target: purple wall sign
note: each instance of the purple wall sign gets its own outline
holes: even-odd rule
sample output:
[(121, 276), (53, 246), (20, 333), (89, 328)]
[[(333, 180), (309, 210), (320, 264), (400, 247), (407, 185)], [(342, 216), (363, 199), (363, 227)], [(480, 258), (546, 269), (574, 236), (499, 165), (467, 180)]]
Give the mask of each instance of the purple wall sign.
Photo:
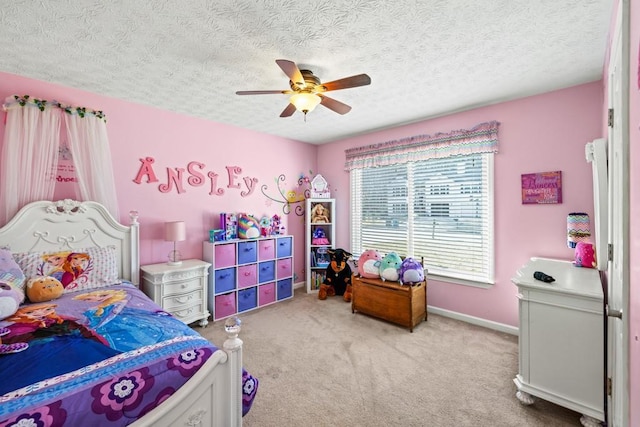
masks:
[(521, 174), (522, 204), (558, 204), (562, 203), (561, 171), (554, 171), (552, 172), (546, 172), (526, 174)]

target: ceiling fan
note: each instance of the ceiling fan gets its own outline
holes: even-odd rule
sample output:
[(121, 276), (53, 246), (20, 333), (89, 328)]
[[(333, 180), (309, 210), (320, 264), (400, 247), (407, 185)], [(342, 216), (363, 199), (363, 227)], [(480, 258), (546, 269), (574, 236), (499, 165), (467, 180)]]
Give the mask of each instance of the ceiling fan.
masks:
[(236, 91), (237, 95), (283, 94), (291, 95), (290, 102), (280, 115), (280, 117), (289, 117), (297, 110), (302, 112), (305, 116), (306, 121), (306, 114), (311, 111), (319, 104), (335, 112), (343, 115), (347, 113), (351, 110), (350, 106), (327, 96), (323, 93), (330, 91), (368, 85), (372, 82), (370, 78), (367, 74), (360, 74), (340, 79), (325, 83), (321, 83), (320, 79), (314, 75), (312, 71), (304, 69), (300, 70), (296, 64), (292, 61), (281, 59), (275, 61), (291, 81), (289, 82), (291, 89), (283, 90)]

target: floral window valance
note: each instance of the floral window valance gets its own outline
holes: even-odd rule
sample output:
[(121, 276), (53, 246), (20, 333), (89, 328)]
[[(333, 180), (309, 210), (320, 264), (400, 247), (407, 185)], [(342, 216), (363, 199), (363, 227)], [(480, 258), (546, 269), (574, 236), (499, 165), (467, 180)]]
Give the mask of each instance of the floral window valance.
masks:
[(421, 135), (365, 146), (352, 148), (345, 150), (346, 157), (345, 170), (384, 166), (395, 164), (461, 155), (466, 155), (480, 153), (498, 153), (498, 130), (499, 122), (492, 121), (479, 124), (468, 130), (458, 130), (447, 133), (438, 133), (434, 135)]
[(86, 107), (81, 107), (66, 105), (60, 103), (56, 101), (49, 101), (42, 99), (34, 98), (28, 95), (21, 96), (13, 95), (14, 96), (7, 97), (3, 106), (5, 110), (7, 110), (15, 106), (25, 107), (26, 106), (30, 106), (37, 107), (40, 111), (44, 111), (47, 108), (57, 108), (71, 115), (76, 115), (82, 118), (86, 116), (94, 116), (106, 123), (106, 117), (103, 111), (87, 109)]

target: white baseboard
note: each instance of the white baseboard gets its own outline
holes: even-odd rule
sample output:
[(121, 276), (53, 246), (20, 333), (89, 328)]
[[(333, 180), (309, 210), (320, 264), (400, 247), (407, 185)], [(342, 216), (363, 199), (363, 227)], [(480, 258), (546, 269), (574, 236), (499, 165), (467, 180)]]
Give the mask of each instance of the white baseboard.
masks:
[(519, 328), (513, 326), (500, 323), (456, 312), (432, 306), (428, 306), (427, 310), (428, 312), (462, 321), (483, 327), (518, 336), (519, 334)]
[(304, 288), (306, 283), (306, 282), (303, 281), (301, 282), (294, 283), (294, 284), (293, 288), (295, 289)]

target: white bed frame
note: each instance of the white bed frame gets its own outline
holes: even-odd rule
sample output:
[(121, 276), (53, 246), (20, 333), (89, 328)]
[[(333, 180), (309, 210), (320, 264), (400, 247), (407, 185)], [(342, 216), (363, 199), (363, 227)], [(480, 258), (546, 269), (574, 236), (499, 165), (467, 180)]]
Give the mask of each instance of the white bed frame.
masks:
[[(130, 212), (131, 224), (127, 226), (120, 224), (101, 204), (94, 202), (82, 202), (67, 199), (59, 201), (37, 201), (24, 206), (0, 231), (0, 246), (8, 246), (13, 253), (95, 247), (115, 246), (119, 255), (118, 262), (120, 277), (139, 286), (139, 225), (136, 211)], [(226, 328), (228, 337), (223, 346), (224, 350), (217, 350), (193, 377), (159, 406), (131, 425), (133, 426), (182, 426), (199, 427), (222, 426), (242, 426), (242, 341), (238, 338), (239, 326)]]

